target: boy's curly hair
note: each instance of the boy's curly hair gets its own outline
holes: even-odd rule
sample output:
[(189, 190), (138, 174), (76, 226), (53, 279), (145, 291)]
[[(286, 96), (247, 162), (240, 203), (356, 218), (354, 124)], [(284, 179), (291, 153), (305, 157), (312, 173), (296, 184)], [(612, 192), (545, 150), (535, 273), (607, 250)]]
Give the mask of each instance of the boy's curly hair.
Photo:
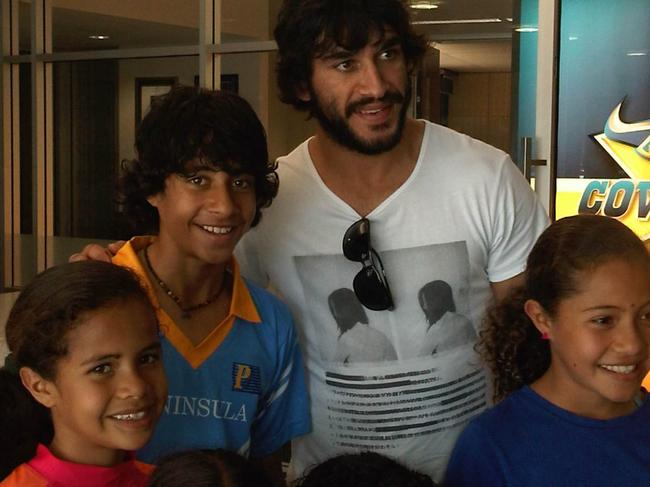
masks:
[(253, 176), (256, 196), (256, 211), (252, 224), (256, 225), (261, 217), (261, 209), (268, 207), (277, 193), (279, 183), (276, 171), (277, 164), (269, 162), (265, 130), (251, 106), (242, 97), (227, 91), (214, 91), (188, 86), (178, 86), (165, 95), (154, 99), (136, 134), (137, 159), (123, 161), (119, 185), (119, 201), (138, 233), (156, 233), (159, 228), (158, 211), (148, 203), (147, 198), (164, 190), (166, 178), (173, 174), (185, 174), (187, 163), (197, 158), (214, 167), (232, 174), (249, 174)]

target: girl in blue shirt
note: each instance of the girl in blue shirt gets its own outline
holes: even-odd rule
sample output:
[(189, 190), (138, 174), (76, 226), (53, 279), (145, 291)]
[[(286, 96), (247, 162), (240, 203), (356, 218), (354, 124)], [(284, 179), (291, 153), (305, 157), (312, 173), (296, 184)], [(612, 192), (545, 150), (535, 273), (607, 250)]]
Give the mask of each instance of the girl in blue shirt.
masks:
[(446, 486), (637, 486), (650, 482), (650, 403), (640, 385), (650, 366), (650, 257), (639, 238), (623, 224), (611, 218), (583, 214), (557, 221), (540, 236), (528, 259), (524, 285), (489, 312), (479, 347), (494, 376), (493, 389), (496, 406), (475, 418), (463, 432), (452, 454), (446, 476)]

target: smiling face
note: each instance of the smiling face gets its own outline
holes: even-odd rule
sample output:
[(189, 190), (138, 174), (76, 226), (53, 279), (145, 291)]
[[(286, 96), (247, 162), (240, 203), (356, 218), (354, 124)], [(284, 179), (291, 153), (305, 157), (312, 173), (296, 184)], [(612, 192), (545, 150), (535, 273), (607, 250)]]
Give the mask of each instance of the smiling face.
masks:
[(369, 155), (378, 154), (392, 149), (400, 142), (411, 92), (408, 68), (399, 40), (389, 29), (381, 37), (378, 31), (371, 36), (368, 44), (360, 50), (352, 52), (338, 46), (313, 60), (311, 83), (301, 98), (311, 102), (312, 112), (324, 132), (337, 143), (352, 150)]
[[(645, 265), (620, 259), (607, 261), (591, 270), (577, 273), (575, 281), (578, 285), (578, 292), (560, 301), (554, 315), (529, 313), (540, 332), (546, 332), (550, 341), (551, 355), (551, 364), (548, 370), (538, 382), (543, 388), (542, 395), (559, 406), (580, 415), (598, 418), (611, 418), (626, 414), (634, 409), (633, 398), (638, 394), (641, 382), (650, 367), (648, 346), (650, 342), (650, 269)], [(529, 300), (527, 311), (532, 309)]]
[(185, 175), (173, 174), (167, 177), (164, 191), (147, 199), (158, 211), (160, 223), (159, 240), (162, 245), (171, 247), (181, 256), (196, 259), (203, 263), (225, 265), (230, 259), (237, 243), (250, 227), (256, 211), (256, 196), (253, 176), (246, 174), (234, 175), (207, 165), (202, 165), (198, 160), (190, 161)]
[(138, 450), (149, 440), (166, 401), (167, 387), (161, 357), (156, 318), (150, 305), (139, 299), (128, 299), (111, 303), (106, 307), (82, 315), (78, 325), (66, 334), (68, 354), (58, 361), (56, 376), (53, 381), (44, 381), (48, 392), (44, 404), (51, 410), (55, 433), (50, 449), (57, 457), (78, 463), (107, 466), (113, 465), (123, 460), (123, 451)]

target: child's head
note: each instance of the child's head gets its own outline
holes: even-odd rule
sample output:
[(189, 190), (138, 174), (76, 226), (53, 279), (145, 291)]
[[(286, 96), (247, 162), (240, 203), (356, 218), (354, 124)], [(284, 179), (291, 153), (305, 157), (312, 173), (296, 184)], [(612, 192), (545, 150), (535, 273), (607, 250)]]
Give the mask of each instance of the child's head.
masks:
[[(261, 219), (261, 209), (269, 206), (277, 193), (278, 181), (274, 163), (269, 162), (264, 128), (250, 105), (242, 97), (227, 91), (215, 91), (185, 86), (173, 88), (167, 95), (152, 100), (151, 106), (138, 129), (136, 137), (137, 158), (132, 161), (124, 161), (120, 186), (122, 203), (127, 214), (137, 226), (137, 232), (157, 232), (159, 228), (159, 211), (150, 204), (150, 198), (165, 191), (166, 183), (171, 176), (178, 176), (190, 179), (202, 168), (225, 172), (232, 177), (247, 176), (246, 185), (250, 182), (253, 205), (252, 227)], [(233, 179), (233, 184), (242, 185), (239, 181)]]
[(547, 373), (557, 383), (562, 383), (564, 392), (586, 400), (606, 404), (626, 403), (633, 398), (648, 367), (648, 342), (650, 338), (650, 257), (641, 240), (625, 225), (611, 218), (591, 215), (581, 215), (562, 219), (554, 223), (540, 236), (528, 258), (524, 286), (489, 312), (480, 347), (495, 376), (495, 398), (500, 399), (525, 384), (531, 384)]
[(149, 487), (272, 487), (271, 483), (250, 461), (236, 453), (222, 449), (214, 450), (203, 449), (177, 453), (164, 458), (153, 472), (150, 481)]
[(345, 454), (329, 459), (310, 470), (304, 477), (297, 481), (296, 487), (320, 487), (343, 486), (368, 487), (434, 487), (435, 485), (432, 479), (424, 474), (416, 472), (385, 456), (372, 452)]
[[(49, 410), (54, 428), (54, 435), (49, 447), (61, 458), (79, 463), (109, 465), (121, 461), (124, 450), (140, 449), (148, 440), (163, 408), (166, 395), (166, 382), (162, 366), (156, 316), (147, 296), (135, 275), (127, 269), (103, 262), (89, 261), (67, 264), (49, 269), (39, 275), (22, 291), (10, 313), (6, 327), (7, 341), (16, 373), (25, 389), (38, 403)], [(31, 449), (38, 442), (49, 442), (46, 437), (33, 438)], [(13, 446), (12, 441), (2, 441), (3, 445)], [(2, 397), (3, 403), (11, 398)]]

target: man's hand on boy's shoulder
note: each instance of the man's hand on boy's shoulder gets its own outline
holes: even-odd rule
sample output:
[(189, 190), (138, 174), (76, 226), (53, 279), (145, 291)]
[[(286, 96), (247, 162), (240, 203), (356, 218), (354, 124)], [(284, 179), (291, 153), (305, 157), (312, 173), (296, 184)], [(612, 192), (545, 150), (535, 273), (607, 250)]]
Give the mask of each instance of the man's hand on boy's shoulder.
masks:
[(73, 254), (69, 257), (69, 262), (85, 261), (86, 260), (111, 262), (113, 256), (115, 256), (121, 248), (125, 245), (126, 241), (121, 240), (108, 244), (106, 248), (105, 248), (98, 244), (89, 244), (84, 247), (81, 252)]

